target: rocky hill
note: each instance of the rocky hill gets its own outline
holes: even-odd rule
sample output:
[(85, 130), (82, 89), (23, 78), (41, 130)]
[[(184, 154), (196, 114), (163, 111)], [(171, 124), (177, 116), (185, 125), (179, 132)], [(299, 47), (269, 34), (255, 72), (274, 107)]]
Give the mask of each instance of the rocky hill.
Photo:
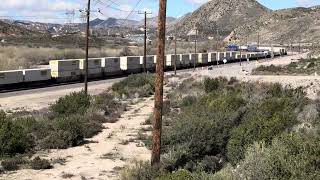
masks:
[(254, 0), (211, 0), (200, 7), (199, 9), (192, 13), (186, 15), (178, 20), (177, 23), (168, 28), (171, 33), (175, 27), (180, 34), (186, 34), (196, 26), (199, 30), (199, 33), (206, 35), (215, 35), (217, 28), (221, 35), (228, 36), (233, 30), (233, 29), (244, 24), (271, 12), (270, 10)]
[(0, 20), (0, 37), (15, 36), (15, 37), (22, 36), (28, 36), (37, 35), (41, 34), (41, 33), (37, 31), (33, 31), (17, 25), (8, 23)]
[(267, 43), (274, 42), (290, 44), (291, 42), (296, 43), (301, 40), (303, 42), (320, 42), (320, 7), (312, 7), (310, 8), (296, 8), (279, 10), (271, 12), (260, 17), (253, 21), (238, 27), (234, 30), (233, 38), (237, 38), (244, 42), (247, 36), (248, 41), (256, 41), (259, 33), (261, 43)]
[[(152, 28), (156, 28), (158, 24), (158, 16), (150, 18), (147, 18), (147, 25)], [(176, 20), (176, 18), (172, 17), (167, 17), (166, 21), (167, 25), (169, 25), (175, 22)], [(140, 26), (144, 26), (144, 19), (140, 21), (139, 21), (138, 25)]]
[(90, 26), (96, 28), (104, 28), (121, 27), (133, 27), (138, 25), (139, 21), (131, 20), (120, 19), (114, 18), (109, 18), (105, 20), (103, 20), (98, 18), (96, 19), (95, 19), (90, 22)]

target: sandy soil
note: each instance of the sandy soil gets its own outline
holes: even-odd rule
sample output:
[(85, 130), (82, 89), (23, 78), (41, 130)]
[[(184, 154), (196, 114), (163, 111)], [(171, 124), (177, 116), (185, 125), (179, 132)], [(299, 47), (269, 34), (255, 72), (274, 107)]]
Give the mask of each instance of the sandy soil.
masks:
[(25, 180), (29, 179), (36, 180), (44, 180), (63, 179), (62, 176), (66, 174), (70, 175), (72, 179), (76, 180), (91, 179), (103, 180), (108, 179), (119, 179), (119, 169), (133, 160), (150, 160), (150, 152), (141, 142), (137, 141), (131, 142), (137, 135), (139, 130), (143, 127), (141, 123), (145, 121), (153, 111), (153, 101), (151, 97), (143, 100), (132, 106), (122, 116), (119, 121), (113, 124), (103, 124), (107, 128), (103, 132), (88, 140), (92, 142), (85, 145), (63, 150), (52, 150), (49, 152), (41, 152), (37, 154), (42, 158), (51, 159), (66, 159), (65, 165), (55, 164), (53, 169), (45, 170), (35, 170), (27, 169), (21, 170), (0, 176), (1, 179), (12, 180)]

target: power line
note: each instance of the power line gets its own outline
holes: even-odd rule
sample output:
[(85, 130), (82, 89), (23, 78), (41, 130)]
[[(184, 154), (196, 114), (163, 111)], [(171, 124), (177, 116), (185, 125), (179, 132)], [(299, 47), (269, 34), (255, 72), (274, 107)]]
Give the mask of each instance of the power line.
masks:
[[(128, 16), (124, 19), (120, 26), (123, 26), (126, 22), (133, 12), (138, 12), (140, 11), (135, 11), (135, 10), (142, 0), (139, 0), (135, 5), (133, 9), (131, 11), (127, 11), (112, 7), (113, 6), (108, 5), (107, 8), (115, 9), (123, 12), (129, 12)], [(97, 26), (101, 25), (102, 24), (106, 21), (108, 20), (106, 18), (105, 20), (98, 24)], [(98, 0), (96, 0), (100, 2), (102, 1)], [(103, 4), (105, 4), (104, 2)]]
[[(112, 4), (114, 4), (118, 6), (121, 6), (115, 3), (112, 3), (108, 4), (104, 2), (103, 2), (100, 0), (95, 0), (102, 5), (103, 5), (107, 6), (105, 7), (108, 8), (119, 11), (124, 12), (133, 12), (129, 10), (125, 10), (115, 7), (113, 7)], [(138, 11), (133, 11), (136, 12), (140, 12)]]

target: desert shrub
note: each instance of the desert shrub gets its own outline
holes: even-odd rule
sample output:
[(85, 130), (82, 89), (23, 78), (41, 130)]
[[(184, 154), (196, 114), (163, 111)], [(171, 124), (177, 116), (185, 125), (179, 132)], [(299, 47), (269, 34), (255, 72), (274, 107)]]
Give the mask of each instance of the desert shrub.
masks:
[(66, 148), (78, 145), (83, 142), (83, 140), (85, 136), (85, 131), (87, 131), (86, 122), (86, 120), (82, 117), (84, 116), (76, 115), (71, 115), (67, 117), (60, 117), (53, 119), (49, 127), (45, 127), (45, 130), (48, 130), (45, 137), (41, 140), (41, 146), (44, 148)]
[(156, 179), (159, 180), (192, 180), (195, 178), (191, 175), (193, 174), (189, 171), (181, 169), (182, 170), (175, 171), (177, 172), (169, 173), (165, 173), (161, 175), (161, 176)]
[(223, 87), (228, 81), (227, 79), (223, 78), (218, 78), (214, 79), (206, 78), (203, 83), (204, 83), (204, 86), (205, 90), (207, 93), (210, 92), (214, 91), (219, 89), (219, 87)]
[(133, 165), (125, 167), (121, 172), (120, 179), (123, 180), (148, 180), (155, 179), (160, 175), (161, 171), (162, 170), (158, 170), (158, 168), (150, 165), (150, 162), (136, 161), (135, 161)]
[(261, 71), (264, 72), (262, 71), (270, 72), (274, 73), (279, 72), (282, 70), (282, 67), (273, 65), (267, 66), (261, 65), (263, 66), (260, 66), (253, 71), (257, 72)]
[(12, 156), (18, 154), (24, 153), (31, 149), (32, 147), (32, 140), (31, 138), (24, 129), (24, 128), (18, 125), (13, 121), (10, 119), (6, 118), (4, 119), (0, 119), (0, 155), (3, 156), (7, 155)]
[(2, 120), (6, 119), (6, 112), (2, 110), (0, 110), (0, 120)]
[(248, 112), (244, 115), (242, 119), (242, 123), (237, 127), (232, 130), (231, 136), (229, 140), (227, 150), (227, 154), (228, 160), (234, 164), (244, 157), (245, 149), (255, 141), (259, 141), (263, 140), (267, 142), (271, 142), (274, 137), (280, 134), (284, 131), (290, 129), (297, 121), (297, 110), (299, 113), (305, 101), (303, 95), (304, 94), (300, 94), (299, 90), (288, 90), (284, 89), (279, 85), (271, 85), (267, 91), (269, 95), (263, 99), (258, 102), (256, 102), (248, 107)]
[(116, 111), (122, 106), (119, 102), (115, 100), (115, 98), (111, 93), (105, 92), (99, 95), (94, 97), (94, 102), (93, 106), (97, 107), (99, 109), (103, 110), (105, 115), (109, 115), (115, 111)]
[(135, 75), (131, 75), (129, 76), (125, 79), (117, 83), (113, 84), (112, 89), (113, 92), (120, 96), (125, 95), (132, 98), (133, 97), (137, 94), (141, 97), (145, 97), (149, 96), (153, 94), (155, 89), (154, 82), (154, 75), (146, 74), (137, 74)]
[(319, 164), (320, 160), (319, 136), (300, 134), (294, 133), (292, 134), (284, 134), (273, 140), (269, 146), (265, 143), (257, 143), (249, 147), (246, 153), (245, 159), (240, 162), (236, 170), (234, 171), (233, 175), (235, 179), (319, 179), (320, 175), (320, 169)]
[(27, 161), (19, 157), (15, 157), (7, 159), (6, 159), (1, 162), (2, 169), (5, 171), (14, 171), (19, 169), (20, 165), (28, 163), (27, 162)]
[(49, 161), (45, 159), (41, 159), (40, 157), (36, 157), (28, 163), (30, 164), (30, 165), (32, 169), (38, 170), (43, 169), (48, 169), (52, 168), (52, 166)]
[(70, 94), (60, 98), (57, 100), (55, 104), (51, 105), (50, 109), (56, 114), (61, 115), (80, 114), (84, 114), (89, 106), (90, 106), (90, 102), (91, 98), (88, 94), (87, 96), (84, 91), (80, 91), (82, 92), (74, 92)]
[(201, 98), (187, 106), (183, 107), (181, 112), (172, 123), (170, 127), (164, 129), (163, 138), (164, 151), (167, 152), (172, 147), (181, 148), (185, 149), (188, 153), (181, 155), (176, 155), (178, 158), (170, 165), (172, 170), (182, 167), (192, 171), (199, 169), (207, 170), (211, 172), (219, 170), (221, 165), (219, 163), (215, 164), (209, 168), (206, 161), (208, 157), (221, 160), (217, 156), (225, 153), (226, 140), (229, 136), (231, 129), (238, 124), (242, 115), (243, 111), (241, 108), (244, 102), (242, 98), (237, 95), (237, 93), (230, 92), (226, 94), (218, 96), (213, 93)]

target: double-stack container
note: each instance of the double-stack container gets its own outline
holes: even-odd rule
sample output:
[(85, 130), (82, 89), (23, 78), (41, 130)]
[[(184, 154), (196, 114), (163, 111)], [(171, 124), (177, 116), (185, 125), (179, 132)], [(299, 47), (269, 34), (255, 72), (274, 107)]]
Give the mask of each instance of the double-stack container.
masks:
[(106, 76), (110, 76), (121, 75), (122, 73), (120, 66), (120, 57), (105, 57), (107, 58), (102, 58), (101, 66), (102, 66), (103, 75)]
[(190, 64), (193, 68), (194, 64), (195, 64), (196, 67), (199, 63), (199, 54), (196, 54), (192, 53), (194, 54), (189, 54), (190, 58)]
[(174, 69), (174, 64), (176, 61), (176, 67), (177, 69), (181, 68), (182, 64), (181, 62), (182, 56), (181, 54), (177, 54), (176, 56), (173, 54), (168, 54), (170, 55), (166, 55), (165, 58), (165, 65), (167, 69), (172, 69), (170, 70)]
[(230, 61), (232, 56), (232, 52), (226, 52), (226, 60), (229, 62)]
[(208, 54), (208, 62), (211, 64), (217, 64), (218, 53), (216, 52), (211, 52), (209, 53)]
[(182, 67), (189, 67), (191, 63), (190, 54), (182, 54), (181, 57)]
[(207, 53), (198, 53), (198, 60), (199, 64), (203, 66), (208, 65), (209, 58), (209, 54)]
[(226, 52), (219, 52), (218, 55), (218, 63), (221, 64), (222, 64), (224, 60), (225, 60), (227, 56)]
[(80, 68), (80, 64), (79, 60), (51, 60), (49, 63), (51, 71), (51, 77), (55, 79), (59, 82), (64, 82), (71, 81), (80, 80), (81, 74)]
[[(88, 60), (88, 78), (101, 78), (103, 75), (102, 60), (104, 58), (91, 58), (89, 59)], [(81, 75), (84, 76), (85, 74), (85, 61), (84, 59), (80, 59), (79, 62), (79, 67), (81, 71)]]
[(24, 82), (36, 82), (49, 81), (51, 78), (51, 70), (50, 68), (47, 68), (43, 69), (27, 69), (23, 70), (24, 80)]
[(138, 73), (141, 72), (142, 68), (140, 62), (140, 56), (122, 56), (124, 57), (120, 57), (120, 66), (121, 70), (122, 70), (127, 73), (130, 74), (134, 73)]
[(231, 57), (230, 60), (232, 61), (230, 62), (235, 62), (237, 58), (236, 59), (237, 52), (235, 51), (230, 52), (231, 54), (230, 53)]
[(23, 70), (13, 70), (9, 71), (0, 71), (0, 87), (3, 87), (7, 85), (13, 85), (23, 82)]
[[(147, 56), (146, 59), (146, 67), (147, 71), (154, 71), (155, 69), (156, 56), (154, 55), (150, 56)], [(143, 69), (144, 67), (144, 56), (140, 56), (140, 64)]]

